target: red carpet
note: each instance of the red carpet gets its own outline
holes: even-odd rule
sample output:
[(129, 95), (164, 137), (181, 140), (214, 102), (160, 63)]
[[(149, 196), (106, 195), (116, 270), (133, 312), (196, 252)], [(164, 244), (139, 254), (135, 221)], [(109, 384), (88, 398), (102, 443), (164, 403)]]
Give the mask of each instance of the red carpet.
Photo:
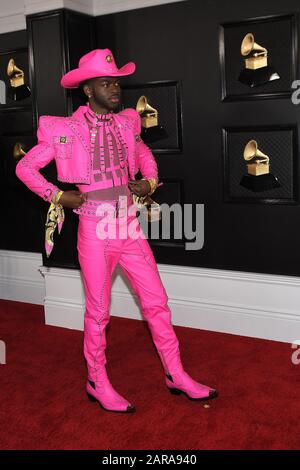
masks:
[(172, 396), (164, 386), (163, 372), (145, 323), (143, 322), (112, 317), (108, 333), (108, 373), (115, 388), (136, 405), (137, 413), (130, 415), (108, 413), (86, 399), (85, 390), (86, 369), (82, 354), (83, 333), (54, 327), (44, 326), (43, 307), (1, 300), (0, 305), (0, 337), (7, 345), (7, 365), (1, 365), (0, 449), (177, 449), (300, 449), (300, 398), (300, 365), (293, 365), (291, 361), (291, 345), (199, 330), (189, 328), (175, 327), (181, 345), (182, 359), (186, 369), (194, 378), (219, 389), (220, 397), (210, 403), (210, 408), (205, 408), (201, 402), (192, 402), (183, 396)]

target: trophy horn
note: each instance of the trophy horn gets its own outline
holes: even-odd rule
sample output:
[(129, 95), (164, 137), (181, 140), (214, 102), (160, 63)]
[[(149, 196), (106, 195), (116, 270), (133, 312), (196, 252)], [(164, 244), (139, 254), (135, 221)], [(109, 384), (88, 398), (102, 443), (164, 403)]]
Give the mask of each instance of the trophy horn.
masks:
[(22, 144), (18, 142), (14, 144), (13, 151), (13, 157), (14, 159), (18, 159), (24, 156), (26, 153), (22, 147)]
[(7, 70), (7, 74), (10, 78), (10, 85), (7, 89), (7, 96), (11, 99), (15, 101), (25, 99), (31, 95), (30, 87), (25, 83), (24, 72), (20, 68), (16, 66), (14, 59), (10, 59), (8, 63)]
[(255, 160), (260, 162), (258, 163), (265, 163), (265, 164), (269, 163), (269, 157), (258, 149), (257, 141), (253, 140), (250, 140), (246, 145), (244, 149), (244, 158), (246, 161), (250, 161), (255, 159)]
[(149, 104), (146, 96), (142, 95), (139, 99), (136, 106), (136, 111), (140, 114), (142, 122), (142, 126), (145, 128), (153, 127), (158, 125), (158, 111)]
[(247, 33), (243, 39), (241, 45), (241, 55), (246, 56), (250, 55), (250, 53), (252, 57), (265, 56), (267, 55), (267, 49), (259, 44), (255, 42), (254, 35), (251, 33)]
[(12, 87), (17, 87), (23, 85), (24, 85), (24, 73), (20, 68), (15, 65), (14, 59), (10, 59), (7, 68), (7, 74), (10, 78), (10, 83)]

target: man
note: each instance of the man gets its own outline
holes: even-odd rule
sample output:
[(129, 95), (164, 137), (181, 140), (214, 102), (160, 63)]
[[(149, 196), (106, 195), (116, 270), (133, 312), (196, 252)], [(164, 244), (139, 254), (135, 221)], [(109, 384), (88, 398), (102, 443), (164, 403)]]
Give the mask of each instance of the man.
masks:
[[(128, 278), (139, 298), (143, 314), (146, 319), (165, 372), (166, 385), (173, 394), (185, 393), (189, 399), (198, 400), (216, 398), (217, 391), (195, 381), (184, 371), (180, 358), (179, 344), (172, 325), (168, 299), (150, 245), (145, 237), (99, 237), (99, 222), (103, 221), (101, 209), (112, 207), (112, 221), (121, 229), (134, 222), (138, 226), (136, 212), (124, 218), (124, 205), (120, 201), (124, 201), (131, 209), (134, 205), (132, 195), (143, 196), (153, 193), (158, 183), (157, 165), (153, 154), (140, 137), (141, 119), (136, 110), (129, 108), (115, 114), (121, 99), (119, 77), (134, 73), (135, 65), (132, 61), (118, 69), (111, 51), (107, 49), (96, 49), (83, 56), (79, 62), (79, 67), (65, 74), (60, 81), (64, 88), (75, 88), (81, 86), (88, 99), (86, 106), (80, 106), (71, 117), (40, 116), (38, 132), (38, 144), (29, 151), (17, 165), (16, 174), (29, 188), (49, 202), (58, 202), (65, 207), (72, 208), (79, 216), (77, 249), (86, 295), (86, 305), (84, 325), (84, 352), (88, 369), (87, 392), (90, 399), (98, 402), (106, 411), (125, 412), (134, 412), (136, 407), (114, 389), (107, 376), (105, 351), (106, 345), (105, 329), (109, 321), (109, 311), (112, 274), (118, 262)], [(78, 191), (62, 191), (43, 177), (38, 170), (50, 162), (55, 157), (59, 181), (77, 183)], [(144, 179), (134, 180), (139, 169)]]

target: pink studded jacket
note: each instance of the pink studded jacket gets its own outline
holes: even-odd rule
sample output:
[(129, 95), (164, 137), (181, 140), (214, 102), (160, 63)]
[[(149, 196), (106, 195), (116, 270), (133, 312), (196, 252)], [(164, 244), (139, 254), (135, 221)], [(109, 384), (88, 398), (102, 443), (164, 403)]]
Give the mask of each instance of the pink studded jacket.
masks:
[[(88, 106), (80, 106), (70, 117), (48, 116), (40, 116), (39, 125), (37, 132), (38, 144), (31, 148), (21, 160), (16, 164), (16, 175), (27, 187), (45, 200), (51, 202), (54, 193), (60, 189), (51, 183), (38, 171), (55, 159), (58, 181), (72, 183), (91, 184), (91, 168), (92, 164), (89, 129), (84, 114)], [(134, 108), (128, 108), (112, 116), (122, 135), (128, 151), (128, 171), (131, 179), (135, 179), (136, 173), (140, 170), (144, 178), (153, 178), (158, 179), (158, 172), (156, 160), (148, 146), (142, 140), (140, 136), (141, 128), (141, 117)]]

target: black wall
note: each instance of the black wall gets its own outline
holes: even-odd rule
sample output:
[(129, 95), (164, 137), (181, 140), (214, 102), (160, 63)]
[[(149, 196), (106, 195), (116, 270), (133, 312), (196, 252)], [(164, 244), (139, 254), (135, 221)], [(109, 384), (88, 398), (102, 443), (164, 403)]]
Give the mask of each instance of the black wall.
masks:
[[(278, 1), (264, 0), (254, 0), (250, 2), (212, 0), (190, 1), (97, 17), (97, 47), (112, 47), (120, 65), (132, 59), (137, 63), (137, 71), (128, 82), (133, 83), (166, 80), (178, 80), (182, 83), (183, 150), (181, 154), (156, 154), (161, 180), (169, 178), (182, 178), (184, 203), (205, 203), (205, 240), (203, 249), (198, 251), (186, 251), (182, 248), (154, 247), (159, 262), (226, 269), (293, 275), (300, 275), (300, 209), (298, 204), (294, 205), (224, 202), (224, 170), (222, 150), (222, 128), (229, 126), (245, 126), (298, 124), (300, 120), (300, 107), (292, 104), (290, 99), (266, 99), (247, 101), (221, 102), (221, 89), (219, 47), (219, 27), (221, 23), (239, 21), (249, 18), (273, 15), (291, 14), (300, 10), (300, 3), (295, 0)], [(299, 173), (296, 173), (296, 185), (299, 186)], [(296, 73), (300, 78), (298, 65)]]
[[(0, 104), (0, 162), (1, 198), (0, 247), (2, 249), (38, 252), (42, 246), (42, 232), (37, 227), (43, 223), (42, 218), (43, 202), (24, 187), (21, 181), (16, 178), (15, 173), (16, 162), (13, 156), (13, 147), (16, 142), (22, 143), (25, 150), (33, 146), (35, 141), (34, 134), (35, 130), (34, 126), (32, 96), (16, 102), (7, 98), (6, 103)], [(26, 82), (29, 83), (28, 40), (26, 31), (18, 31), (0, 35), (0, 56), (1, 78), (8, 87), (9, 81), (6, 71), (9, 58), (14, 58), (17, 66), (24, 70)]]
[[(153, 245), (157, 261), (163, 263), (279, 274), (300, 275), (300, 211), (298, 200), (296, 204), (260, 204), (256, 202), (224, 202), (224, 168), (222, 144), (222, 128), (241, 126), (299, 125), (300, 108), (292, 104), (289, 98), (251, 100), (222, 102), (219, 48), (220, 23), (239, 21), (249, 18), (296, 13), (300, 12), (300, 4), (295, 0), (275, 1), (267, 0), (254, 0), (250, 2), (212, 0), (188, 1), (97, 17), (95, 23), (96, 47), (111, 47), (119, 67), (130, 60), (136, 61), (137, 71), (133, 76), (124, 80), (124, 85), (170, 80), (180, 82), (183, 132), (183, 149), (181, 153), (156, 154), (161, 180), (177, 188), (173, 198), (178, 194), (182, 203), (205, 203), (205, 236), (204, 247), (198, 251), (186, 251), (182, 245), (170, 244)], [(70, 248), (70, 240), (66, 237), (60, 239), (59, 258), (52, 257), (54, 265), (61, 266), (78, 267), (74, 241), (71, 250), (63, 250), (67, 243)], [(30, 249), (29, 244), (19, 243), (14, 236), (14, 244), (2, 244), (3, 248)], [(299, 175), (298, 170), (294, 181), (299, 187)], [(39, 229), (43, 236), (43, 228), (38, 220)], [(58, 115), (62, 106), (57, 102)], [(38, 55), (39, 43), (34, 44)], [(296, 74), (300, 79), (298, 63)], [(75, 42), (71, 47), (72, 52), (76, 46)], [(44, 107), (43, 113), (50, 114)]]
[[(78, 268), (76, 245), (77, 227), (78, 220), (70, 210), (65, 209), (66, 219), (63, 230), (49, 260), (45, 257), (44, 246), (44, 225), (49, 204), (33, 193), (15, 176), (16, 161), (13, 157), (13, 147), (16, 142), (22, 143), (25, 152), (36, 144), (36, 130), (39, 116), (44, 114), (64, 116), (70, 112), (74, 99), (79, 102), (79, 97), (71, 99), (71, 95), (60, 86), (60, 78), (68, 70), (77, 66), (80, 57), (94, 47), (94, 18), (64, 9), (27, 16), (27, 30), (3, 34), (0, 38), (0, 61), (1, 79), (9, 86), (9, 80), (6, 71), (9, 58), (14, 58), (16, 63), (25, 73), (25, 78), (31, 89), (31, 97), (18, 101), (9, 100), (4, 104), (0, 104), (0, 175), (2, 187), (2, 211), (0, 237), (0, 249), (34, 252), (42, 252), (44, 265)], [(50, 181), (65, 190), (76, 189), (74, 185), (57, 182), (55, 162), (53, 161), (40, 172)]]

